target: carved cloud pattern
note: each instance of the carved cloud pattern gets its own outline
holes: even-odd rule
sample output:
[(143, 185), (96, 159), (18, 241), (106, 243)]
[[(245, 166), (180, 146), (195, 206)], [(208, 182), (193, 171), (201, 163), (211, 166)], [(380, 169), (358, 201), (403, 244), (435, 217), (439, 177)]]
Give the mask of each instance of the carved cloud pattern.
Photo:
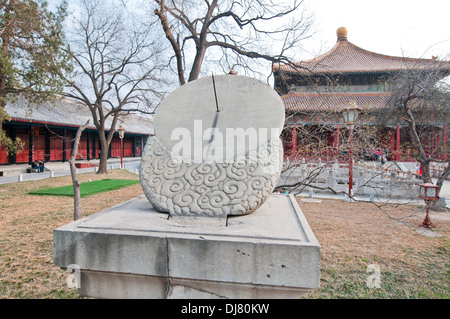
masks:
[(140, 167), (140, 180), (145, 195), (156, 210), (169, 213), (171, 215), (219, 217), (248, 214), (260, 207), (272, 192), (280, 176), (282, 167), (283, 151), (282, 144), (279, 138), (272, 139), (265, 145), (259, 147), (257, 151), (252, 152), (244, 159), (230, 163), (202, 162), (203, 163), (187, 162), (173, 156), (159, 141), (155, 136), (148, 138), (143, 154)]

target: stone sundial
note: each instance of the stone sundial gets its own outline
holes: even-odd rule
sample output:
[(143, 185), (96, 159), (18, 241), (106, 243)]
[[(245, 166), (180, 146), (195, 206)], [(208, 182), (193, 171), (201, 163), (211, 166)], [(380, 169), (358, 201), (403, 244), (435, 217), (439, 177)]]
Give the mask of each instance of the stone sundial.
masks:
[(144, 149), (140, 169), (140, 180), (145, 195), (156, 210), (168, 213), (171, 220), (191, 224), (226, 225), (227, 216), (248, 214), (260, 207), (272, 192), (280, 176), (283, 158), (283, 151), (280, 135), (284, 122), (284, 106), (280, 96), (270, 87), (257, 79), (236, 75), (222, 75), (205, 77), (181, 86), (168, 95), (157, 109), (154, 119), (155, 136), (149, 138)]

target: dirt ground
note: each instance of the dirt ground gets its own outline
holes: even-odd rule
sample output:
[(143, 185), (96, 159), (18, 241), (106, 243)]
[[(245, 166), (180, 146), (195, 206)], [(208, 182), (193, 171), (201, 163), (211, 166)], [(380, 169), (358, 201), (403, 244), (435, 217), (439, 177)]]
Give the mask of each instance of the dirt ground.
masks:
[[(431, 237), (419, 234), (425, 230), (417, 226), (423, 222), (426, 208), (408, 205), (386, 205), (379, 208), (373, 204), (364, 202), (349, 203), (344, 201), (323, 199), (318, 203), (302, 201), (299, 197), (298, 202), (321, 246), (321, 288), (304, 296), (308, 298), (450, 298), (450, 248), (449, 244), (450, 226), (450, 211), (430, 212), (430, 219), (438, 228), (426, 231)], [(380, 269), (380, 288), (369, 288), (367, 282), (373, 273), (374, 266)]]
[[(319, 203), (306, 202), (298, 198), (300, 206), (321, 245), (321, 287), (307, 294), (302, 298), (450, 298), (450, 241), (450, 212), (431, 212), (431, 219), (438, 227), (431, 233), (442, 237), (430, 237), (419, 234), (416, 229), (425, 216), (424, 208), (411, 206), (383, 206), (384, 211), (370, 203), (350, 203), (338, 200), (324, 199)], [(68, 288), (66, 283), (67, 273), (53, 265), (53, 230), (73, 220), (73, 198), (64, 197), (28, 195), (28, 191), (71, 184), (70, 176), (35, 181), (0, 185), (0, 298), (80, 298), (78, 291)], [(82, 198), (82, 215), (86, 216), (143, 194), (138, 184), (122, 189)], [(105, 178), (120, 178), (139, 179), (136, 175), (123, 170), (113, 170), (107, 175), (79, 174), (80, 182)], [(372, 273), (366, 270), (374, 265), (380, 269), (379, 288), (368, 287), (368, 279)]]
[[(67, 288), (66, 280), (67, 274), (53, 264), (53, 230), (73, 221), (73, 197), (27, 195), (29, 191), (53, 187), (71, 185), (71, 176), (55, 178), (26, 182), (0, 185), (0, 298), (79, 298), (78, 292)], [(82, 217), (92, 214), (143, 194), (141, 186), (138, 184), (117, 190), (85, 197), (81, 199)], [(124, 170), (112, 170), (107, 175), (87, 174), (79, 174), (79, 182), (84, 182), (106, 178), (138, 179), (137, 175)]]

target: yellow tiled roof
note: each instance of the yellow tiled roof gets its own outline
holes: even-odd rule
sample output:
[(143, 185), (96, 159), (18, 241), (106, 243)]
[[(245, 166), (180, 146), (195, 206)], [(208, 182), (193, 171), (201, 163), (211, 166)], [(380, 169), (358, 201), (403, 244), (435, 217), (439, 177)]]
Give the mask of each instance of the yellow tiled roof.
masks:
[(363, 49), (355, 45), (348, 40), (346, 36), (338, 36), (338, 41), (328, 52), (313, 59), (295, 63), (295, 65), (274, 65), (274, 72), (279, 71), (283, 72), (303, 74), (307, 75), (318, 74), (333, 74), (356, 73), (374, 73), (398, 71), (412, 69), (424, 69), (436, 67), (439, 62), (439, 67), (450, 73), (450, 61), (440, 61), (434, 57), (431, 59), (424, 59), (401, 57), (392, 56), (380, 54)]

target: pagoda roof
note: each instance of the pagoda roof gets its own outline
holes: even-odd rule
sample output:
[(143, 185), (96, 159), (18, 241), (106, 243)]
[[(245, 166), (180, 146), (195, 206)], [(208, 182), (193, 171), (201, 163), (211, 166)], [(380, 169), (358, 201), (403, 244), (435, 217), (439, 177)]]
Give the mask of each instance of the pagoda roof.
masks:
[(437, 63), (439, 63), (439, 68), (443, 68), (444, 73), (450, 73), (450, 61), (440, 61), (435, 58), (429, 59), (412, 58), (391, 56), (372, 52), (361, 48), (348, 41), (347, 36), (347, 30), (344, 28), (338, 28), (337, 33), (338, 39), (336, 44), (326, 53), (310, 60), (299, 62), (292, 65), (274, 65), (274, 72), (278, 71), (290, 73), (307, 75), (320, 74), (355, 74), (382, 73), (395, 72), (407, 70), (424, 70), (437, 67)]
[[(6, 112), (11, 116), (11, 121), (34, 123), (73, 127), (77, 127), (84, 125), (88, 119), (90, 123), (86, 129), (96, 129), (92, 122), (92, 116), (88, 108), (80, 103), (65, 99), (60, 100), (53, 103), (46, 101), (39, 105), (35, 105), (31, 103), (23, 97), (18, 97), (15, 101), (7, 103), (5, 107)], [(131, 134), (154, 135), (153, 124), (153, 119), (133, 114), (129, 114), (120, 118), (119, 121), (124, 126), (127, 133)], [(111, 126), (111, 120), (109, 117), (105, 124), (106, 129)]]

